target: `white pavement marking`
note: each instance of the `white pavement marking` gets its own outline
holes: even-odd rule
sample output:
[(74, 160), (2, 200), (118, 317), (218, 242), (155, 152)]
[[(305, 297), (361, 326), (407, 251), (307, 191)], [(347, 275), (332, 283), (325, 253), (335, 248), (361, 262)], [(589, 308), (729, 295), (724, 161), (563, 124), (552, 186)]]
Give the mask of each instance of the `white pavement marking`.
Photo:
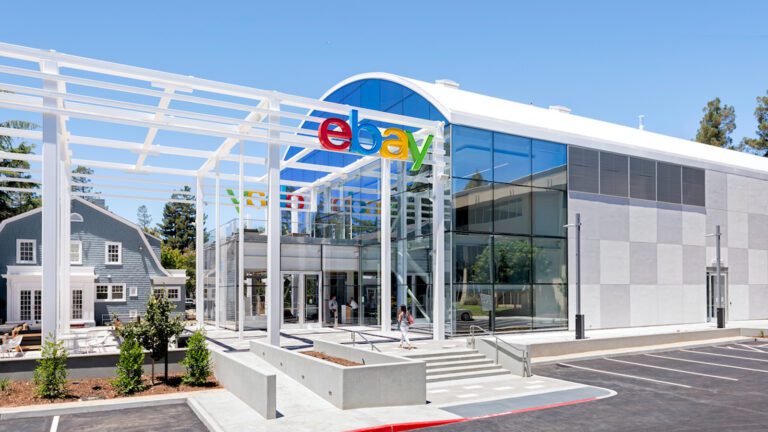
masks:
[(639, 366), (652, 368), (665, 370), (682, 373), (707, 377), (726, 380), (733, 381), (738, 381), (738, 379), (734, 378), (720, 376), (701, 373), (683, 370), (663, 367), (662, 366), (652, 365), (634, 362), (622, 360), (611, 358), (603, 358), (606, 360), (622, 363)]
[(595, 369), (564, 363), (558, 363), (559, 365), (600, 373), (636, 379), (646, 381), (669, 385), (681, 387), (686, 388), (693, 388), (687, 385), (676, 383), (664, 381), (643, 377), (602, 370)]
[(543, 385), (531, 385), (529, 386), (525, 386), (525, 389), (535, 389), (542, 388), (545, 386)]
[(52, 420), (51, 429), (50, 427), (50, 432), (57, 432), (59, 420), (59, 416), (54, 416)]
[(492, 389), (499, 391), (510, 390), (514, 388), (511, 386), (503, 386), (501, 387), (495, 387)]
[(720, 354), (700, 351), (688, 350), (682, 349), (681, 352), (693, 353), (697, 354), (724, 357), (737, 359), (748, 360), (753, 361), (764, 362), (768, 363), (768, 359), (759, 359), (740, 356), (735, 356), (724, 354)]
[(750, 350), (732, 347), (732, 346), (723, 347), (719, 346), (712, 346), (712, 348), (716, 348), (724, 350), (733, 351), (751, 352), (755, 352), (764, 354), (768, 354), (768, 352), (767, 352), (760, 350)]
[(651, 354), (644, 354), (647, 356), (665, 359), (675, 360), (680, 361), (700, 364), (730, 368), (750, 371), (764, 373), (768, 373), (768, 371), (764, 370), (743, 367), (737, 366), (714, 363), (701, 361), (664, 356), (657, 355)]
[(432, 390), (428, 390), (428, 393), (443, 393), (448, 392), (448, 389), (436, 389)]
[(469, 394), (458, 395), (455, 397), (460, 398), (464, 398), (477, 397), (478, 395), (473, 393), (469, 393)]
[(765, 351), (758, 349), (753, 346), (744, 344), (737, 344), (735, 345), (740, 346), (760, 353), (767, 354)]
[(481, 388), (484, 386), (480, 385), (470, 385), (468, 386), (464, 386), (463, 388), (468, 390)]

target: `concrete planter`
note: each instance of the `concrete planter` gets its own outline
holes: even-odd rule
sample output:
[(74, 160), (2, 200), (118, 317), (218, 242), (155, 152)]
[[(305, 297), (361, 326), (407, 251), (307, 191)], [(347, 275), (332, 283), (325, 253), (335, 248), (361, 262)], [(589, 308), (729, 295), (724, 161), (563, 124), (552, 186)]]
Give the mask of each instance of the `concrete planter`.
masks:
[(336, 343), (318, 341), (314, 341), (314, 351), (364, 364), (360, 366), (343, 366), (257, 341), (251, 341), (250, 346), (253, 353), (337, 407), (343, 409), (404, 405), (420, 405), (426, 403), (426, 364), (423, 362), (356, 348)]

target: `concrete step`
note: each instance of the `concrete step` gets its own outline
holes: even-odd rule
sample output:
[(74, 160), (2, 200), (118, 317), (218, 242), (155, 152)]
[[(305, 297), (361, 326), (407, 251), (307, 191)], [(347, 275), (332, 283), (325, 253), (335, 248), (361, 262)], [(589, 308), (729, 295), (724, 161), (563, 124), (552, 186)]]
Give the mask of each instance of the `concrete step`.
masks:
[(414, 352), (402, 355), (408, 358), (424, 360), (428, 359), (444, 357), (460, 355), (475, 354), (479, 353), (476, 350), (461, 348), (457, 349), (448, 349), (437, 351)]
[(493, 369), (495, 370), (473, 371), (471, 372), (455, 373), (428, 376), (426, 380), (429, 383), (445, 381), (450, 381), (464, 379), (506, 375), (510, 373), (508, 370), (502, 369)]
[(476, 353), (474, 354), (468, 354), (448, 355), (440, 357), (424, 358), (419, 358), (414, 360), (420, 360), (426, 362), (428, 365), (433, 363), (446, 362), (466, 361), (473, 360), (488, 359), (480, 353)]
[(486, 358), (479, 358), (481, 359), (459, 360), (450, 361), (428, 362), (426, 366), (427, 371), (434, 369), (449, 367), (460, 366), (470, 366), (484, 364), (494, 364), (493, 361)]
[(459, 374), (467, 372), (473, 372), (497, 370), (501, 370), (502, 368), (499, 364), (490, 363), (473, 365), (466, 365), (433, 369), (427, 369), (427, 377), (447, 375), (450, 374)]

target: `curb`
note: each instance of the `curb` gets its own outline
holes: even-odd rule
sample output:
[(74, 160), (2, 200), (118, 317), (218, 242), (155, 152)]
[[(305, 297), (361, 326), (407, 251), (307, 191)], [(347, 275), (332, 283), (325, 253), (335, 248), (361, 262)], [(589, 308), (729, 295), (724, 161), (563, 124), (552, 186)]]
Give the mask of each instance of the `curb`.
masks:
[(170, 405), (181, 404), (186, 403), (190, 396), (197, 392), (184, 392), (179, 394), (167, 395), (149, 396), (95, 401), (60, 403), (53, 406), (43, 406), (37, 405), (0, 409), (0, 420), (55, 416), (107, 411)]
[(191, 397), (186, 398), (186, 403), (189, 407), (195, 414), (200, 421), (212, 432), (225, 432), (225, 430), (213, 417), (210, 413), (203, 408), (199, 401), (190, 396)]

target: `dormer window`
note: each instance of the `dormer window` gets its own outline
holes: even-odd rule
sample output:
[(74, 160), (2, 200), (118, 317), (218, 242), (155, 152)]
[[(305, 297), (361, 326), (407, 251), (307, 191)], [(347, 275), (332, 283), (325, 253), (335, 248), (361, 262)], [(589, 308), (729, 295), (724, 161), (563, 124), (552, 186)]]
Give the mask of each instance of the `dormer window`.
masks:
[(117, 242), (106, 242), (105, 249), (105, 264), (110, 265), (118, 265), (122, 264), (122, 247), (121, 243)]
[(36, 240), (32, 239), (17, 239), (17, 249), (16, 260), (17, 264), (36, 264)]

